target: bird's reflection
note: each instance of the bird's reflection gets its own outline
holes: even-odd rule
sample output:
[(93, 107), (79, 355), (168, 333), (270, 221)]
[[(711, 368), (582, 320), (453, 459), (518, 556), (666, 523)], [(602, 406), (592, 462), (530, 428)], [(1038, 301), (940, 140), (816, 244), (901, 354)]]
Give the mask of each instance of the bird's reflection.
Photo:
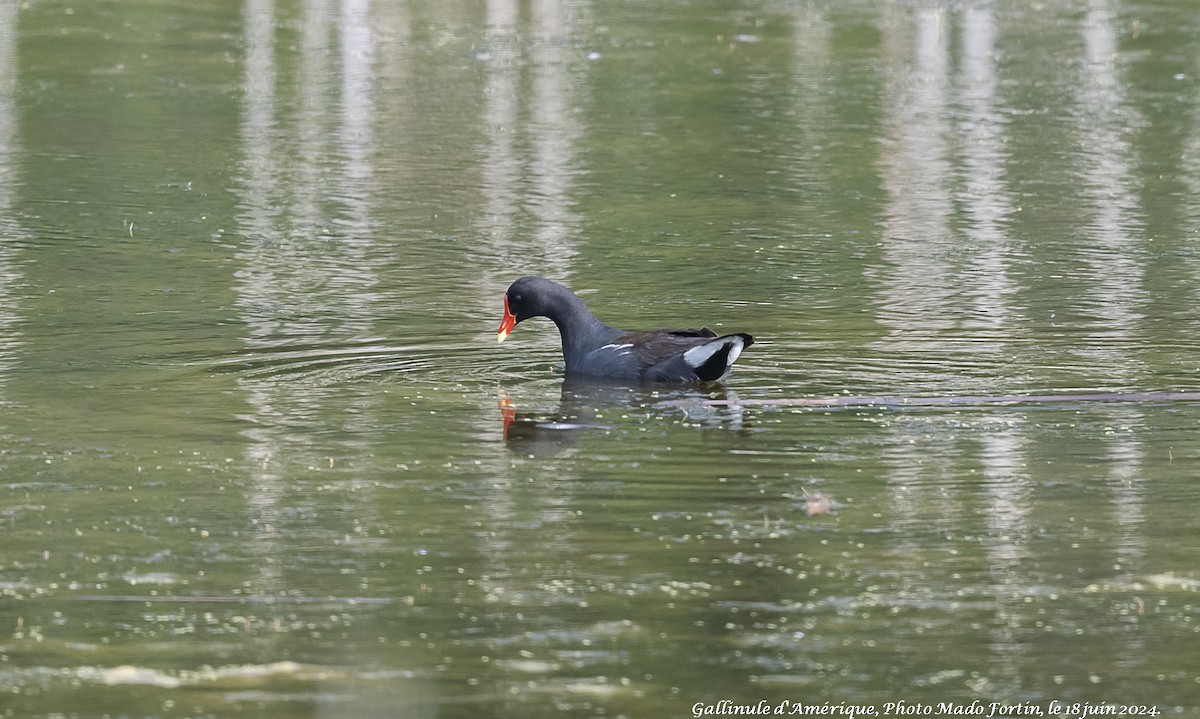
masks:
[(572, 447), (584, 433), (608, 432), (618, 428), (610, 417), (623, 416), (632, 410), (654, 412), (658, 407), (666, 414), (706, 424), (718, 424), (740, 430), (743, 426), (742, 410), (735, 403), (717, 408), (710, 404), (711, 400), (736, 400), (736, 395), (721, 386), (701, 389), (693, 387), (668, 388), (633, 386), (581, 378), (568, 378), (563, 381), (558, 407), (551, 411), (531, 411), (519, 409), (502, 389), (498, 400), (505, 443), (512, 451), (528, 455), (551, 455)]

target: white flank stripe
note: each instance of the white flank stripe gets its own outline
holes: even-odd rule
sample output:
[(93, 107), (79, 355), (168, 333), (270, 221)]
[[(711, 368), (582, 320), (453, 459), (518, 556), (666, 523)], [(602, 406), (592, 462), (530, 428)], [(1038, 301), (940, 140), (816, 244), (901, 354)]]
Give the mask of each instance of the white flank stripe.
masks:
[(631, 354), (631, 349), (633, 346), (631, 343), (617, 344), (610, 343), (598, 348), (602, 350), (607, 349), (617, 353), (621, 356), (625, 356)]

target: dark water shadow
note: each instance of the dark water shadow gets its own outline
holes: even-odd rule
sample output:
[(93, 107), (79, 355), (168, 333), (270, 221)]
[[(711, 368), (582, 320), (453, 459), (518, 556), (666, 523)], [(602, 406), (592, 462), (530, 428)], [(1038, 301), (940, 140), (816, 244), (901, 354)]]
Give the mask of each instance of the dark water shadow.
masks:
[[(634, 386), (591, 379), (565, 378), (562, 384), (558, 405), (551, 411), (522, 410), (502, 391), (498, 401), (506, 446), (515, 453), (539, 456), (556, 454), (574, 445), (584, 434), (614, 431), (632, 415), (657, 415), (699, 426), (740, 430), (746, 427), (735, 393), (720, 385), (708, 387), (670, 387)], [(699, 415), (694, 414), (697, 407), (701, 410)]]
[[(713, 398), (700, 400), (700, 404), (715, 407), (764, 407), (863, 408), (952, 407), (1034, 405), (1067, 405), (1103, 403), (1112, 404), (1160, 404), (1200, 402), (1200, 392), (1151, 391), (1147, 392), (1116, 392), (982, 395), (910, 396), (861, 396), (801, 397), (734, 399)], [(689, 400), (670, 401), (671, 405), (688, 406)]]

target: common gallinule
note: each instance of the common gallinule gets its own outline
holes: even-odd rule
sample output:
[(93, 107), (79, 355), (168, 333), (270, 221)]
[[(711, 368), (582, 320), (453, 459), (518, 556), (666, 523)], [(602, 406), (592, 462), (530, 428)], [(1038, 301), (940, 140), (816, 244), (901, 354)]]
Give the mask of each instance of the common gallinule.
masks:
[(743, 349), (754, 343), (752, 336), (743, 332), (719, 336), (709, 328), (626, 332), (606, 325), (591, 314), (579, 297), (566, 287), (540, 277), (522, 277), (509, 286), (504, 298), (504, 316), (498, 331), (498, 341), (502, 342), (518, 323), (532, 317), (547, 317), (556, 324), (560, 331), (566, 374), (624, 381), (685, 383), (715, 381), (724, 378)]

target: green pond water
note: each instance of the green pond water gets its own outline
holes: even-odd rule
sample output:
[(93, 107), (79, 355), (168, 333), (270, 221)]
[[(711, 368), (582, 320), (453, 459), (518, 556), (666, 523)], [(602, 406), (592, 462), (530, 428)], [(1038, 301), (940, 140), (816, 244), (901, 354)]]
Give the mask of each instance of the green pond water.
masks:
[[(0, 717), (688, 717), (801, 706), (864, 707), (855, 715), (932, 716), (999, 701), (994, 716), (1079, 716), (1134, 706), (1158, 716), (1200, 717), (1200, 403), (1185, 394), (1200, 391), (1200, 21), (1194, 2), (744, 2), (248, 0), (237, 2), (0, 0)], [(591, 388), (563, 382), (557, 333), (545, 319), (523, 323), (502, 346), (494, 342), (505, 287), (527, 273), (568, 283), (604, 321), (626, 329), (705, 325), (758, 338), (721, 388)], [(836, 406), (763, 404), (762, 400), (884, 397)], [(1054, 394), (1036, 401), (940, 403), (938, 398)]]

